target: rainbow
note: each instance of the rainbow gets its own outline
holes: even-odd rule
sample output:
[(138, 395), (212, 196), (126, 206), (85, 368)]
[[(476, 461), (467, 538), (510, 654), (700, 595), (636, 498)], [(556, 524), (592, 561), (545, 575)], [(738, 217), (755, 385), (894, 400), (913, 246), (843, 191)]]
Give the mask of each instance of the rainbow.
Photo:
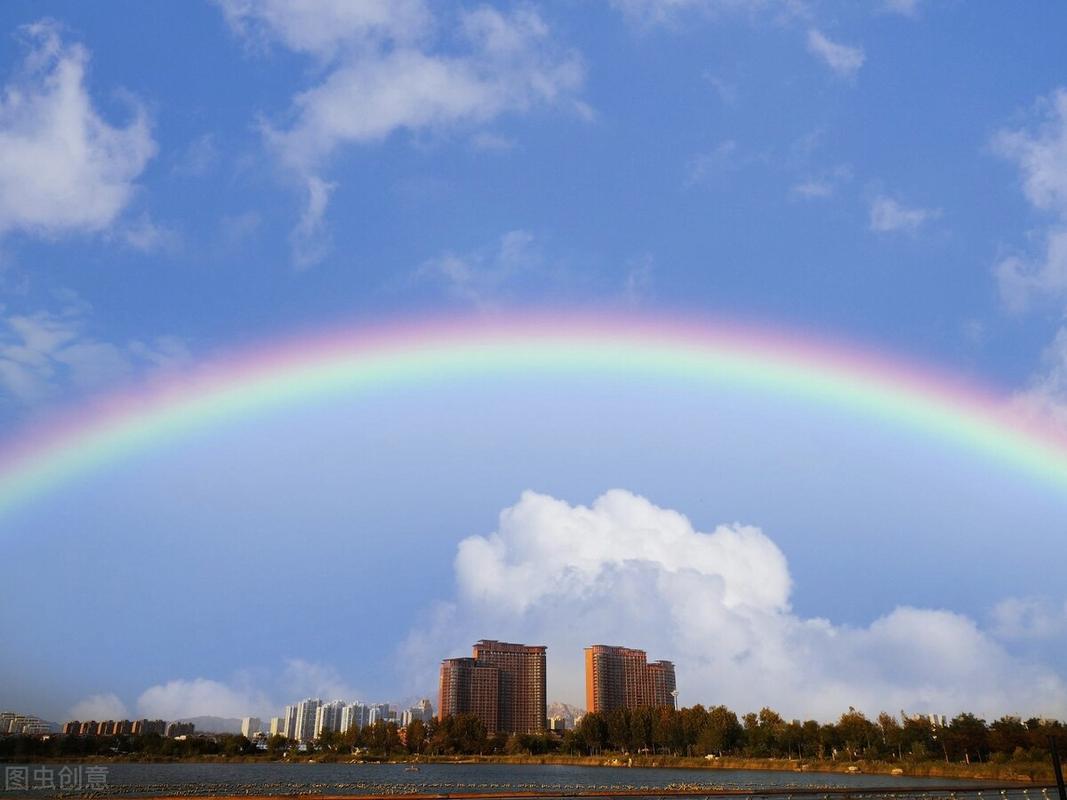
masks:
[(181, 375), (120, 394), (24, 433), (0, 449), (0, 514), (113, 462), (206, 428), (318, 398), (407, 383), (429, 385), (484, 376), (553, 374), (614, 375), (640, 380), (670, 377), (755, 391), (786, 400), (802, 399), (858, 413), (878, 425), (897, 425), (1067, 488), (1067, 436), (1018, 413), (1006, 398), (940, 373), (873, 353), (770, 328), (646, 317), (577, 317), (542, 315), (503, 319), (449, 319), (358, 327), (293, 338), (222, 358)]

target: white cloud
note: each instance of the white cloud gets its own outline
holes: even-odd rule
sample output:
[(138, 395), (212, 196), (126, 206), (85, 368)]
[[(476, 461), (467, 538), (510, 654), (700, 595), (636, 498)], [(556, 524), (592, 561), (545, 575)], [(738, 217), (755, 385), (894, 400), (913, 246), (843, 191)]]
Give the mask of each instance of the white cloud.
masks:
[(331, 192), (336, 188), (336, 184), (327, 182), (316, 176), (310, 175), (305, 178), (306, 186), (307, 200), (298, 223), (291, 233), (290, 240), (292, 247), (294, 262), (298, 268), (304, 269), (320, 261), (331, 250), (331, 243), (325, 227), (324, 216)]
[(851, 180), (853, 176), (852, 168), (846, 164), (838, 164), (837, 166), (795, 183), (790, 189), (790, 196), (795, 199), (804, 200), (814, 200), (830, 198), (835, 195), (840, 187)]
[(869, 225), (871, 230), (882, 233), (897, 232), (915, 233), (926, 223), (941, 216), (941, 209), (930, 209), (906, 207), (894, 199), (880, 194), (871, 201), (869, 213)]
[(627, 266), (624, 276), (622, 295), (623, 299), (627, 304), (635, 305), (645, 300), (651, 292), (654, 281), (655, 265), (653, 257), (649, 254), (644, 254), (631, 260)]
[(884, 0), (883, 7), (887, 12), (909, 17), (914, 17), (918, 15), (920, 3), (920, 0)]
[(545, 268), (542, 256), (534, 247), (535, 238), (532, 233), (522, 230), (513, 230), (504, 234), (492, 248), (484, 248), (464, 254), (446, 253), (423, 263), (415, 274), (415, 281), (430, 281), (440, 284), (453, 297), (483, 309), (495, 306), (511, 297), (517, 282), (532, 276), (537, 277)]
[(819, 199), (831, 197), (834, 193), (834, 185), (829, 181), (822, 179), (808, 179), (795, 184), (791, 187), (790, 192), (793, 196), (804, 199)]
[(658, 26), (676, 27), (688, 17), (697, 14), (710, 18), (728, 14), (753, 14), (770, 10), (777, 18), (787, 19), (796, 16), (802, 16), (806, 13), (805, 4), (802, 0), (612, 0), (611, 4), (622, 13), (629, 23), (645, 27)]
[(815, 28), (808, 30), (807, 41), (808, 51), (820, 59), (834, 72), (843, 77), (853, 77), (859, 70), (865, 62), (865, 53), (862, 47), (846, 45), (832, 41)]
[(1034, 126), (999, 132), (993, 139), (994, 151), (1017, 164), (1021, 173), (1024, 194), (1032, 206), (1050, 219), (1047, 229), (1036, 234), (1043, 242), (1037, 253), (1013, 254), (1000, 260), (994, 267), (1002, 297), (1009, 307), (1019, 311), (1025, 308), (1034, 296), (1061, 299), (1067, 295), (1067, 89), (1060, 88), (1038, 103), (1038, 121)]
[(0, 390), (10, 398), (22, 403), (38, 402), (72, 392), (114, 387), (115, 383), (139, 374), (156, 375), (181, 367), (190, 360), (189, 348), (177, 337), (163, 337), (147, 342), (135, 340), (120, 344), (100, 340), (91, 334), (90, 308), (75, 296), (68, 294), (59, 310), (22, 313), (5, 313), (0, 308)]
[(474, 149), (482, 151), (493, 152), (506, 152), (514, 149), (517, 146), (515, 140), (499, 135), (484, 131), (475, 134), (471, 139), (471, 144)]
[(289, 659), (286, 664), (281, 683), (287, 697), (316, 697), (334, 699), (354, 700), (363, 696), (360, 691), (345, 681), (333, 666), (310, 662), (300, 659)]
[(763, 159), (763, 157), (742, 153), (735, 140), (724, 140), (707, 152), (698, 154), (690, 158), (686, 165), (685, 186), (693, 186), (703, 184), (708, 182), (714, 177), (730, 171), (740, 169)]
[(1014, 396), (1013, 405), (1025, 415), (1037, 420), (1054, 424), (1067, 431), (1067, 327), (1060, 327), (1052, 342), (1045, 350), (1042, 356), (1042, 370), (1032, 378), (1027, 388)]
[[(565, 106), (584, 116), (584, 108), (573, 96), (584, 80), (580, 57), (555, 45), (548, 26), (532, 8), (522, 7), (506, 14), (488, 6), (463, 11), (453, 20), (433, 20), (429, 5), (419, 1), (308, 4), (277, 0), (224, 0), (222, 5), (228, 20), (241, 34), (276, 40), (294, 50), (311, 54), (330, 66), (323, 81), (294, 97), (291, 125), (265, 127), (265, 137), (284, 165), (305, 185), (308, 200), (292, 241), (298, 262), (306, 266), (324, 256), (323, 222), (331, 184), (320, 175), (335, 152), (346, 145), (378, 143), (397, 131), (440, 131), (457, 127), (476, 128), (505, 113), (523, 113), (536, 106)], [(436, 35), (441, 28), (448, 36)]]
[(322, 0), (312, 3), (289, 0), (218, 0), (226, 19), (233, 29), (253, 43), (264, 45), (275, 39), (293, 51), (311, 54), (323, 59), (334, 57), (343, 51), (373, 48), (381, 41), (409, 44), (423, 37), (431, 28), (432, 18), (424, 0)]
[(506, 307), (531, 300), (572, 301), (579, 298), (609, 306), (621, 304), (634, 305), (649, 295), (653, 281), (654, 265), (651, 255), (641, 254), (612, 269), (591, 264), (595, 259), (583, 258), (581, 270), (575, 267), (573, 257), (546, 254), (539, 239), (530, 231), (516, 229), (507, 232), (491, 243), (465, 252), (447, 251), (422, 263), (401, 286), (406, 290), (423, 285), (437, 287), (454, 300), (483, 311), (494, 312)]
[(211, 679), (198, 678), (191, 680), (174, 680), (148, 688), (137, 698), (137, 713), (143, 717), (171, 720), (200, 716), (241, 717), (256, 714), (267, 714), (274, 706), (263, 694), (249, 687), (234, 687)]
[(197, 137), (190, 142), (175, 164), (174, 169), (175, 174), (191, 177), (203, 177), (213, 171), (220, 161), (220, 154), (214, 133), (206, 133)]
[(653, 657), (676, 662), (682, 703), (723, 702), (740, 710), (770, 705), (788, 716), (834, 717), (851, 704), (869, 712), (903, 708), (950, 713), (964, 709), (983, 714), (1023, 713), (1060, 714), (1067, 710), (1067, 687), (1054, 670), (1012, 657), (996, 640), (964, 616), (947, 611), (900, 607), (864, 627), (841, 626), (824, 619), (800, 617), (790, 609), (792, 580), (783, 552), (758, 528), (734, 523), (701, 533), (680, 513), (659, 507), (627, 491), (613, 489), (585, 508), (530, 491), (501, 513), (497, 530), (488, 536), (472, 536), (461, 542), (455, 559), (458, 599), (435, 608), (427, 627), (414, 631), (404, 646), (405, 655), (422, 664), (415, 681), (430, 680), (441, 655), (464, 652), (476, 638), (494, 637), (549, 645), (549, 698), (578, 703), (582, 695), (582, 648), (593, 642), (641, 646)]
[(85, 698), (72, 706), (68, 713), (71, 720), (88, 721), (100, 721), (129, 719), (129, 714), (126, 706), (116, 695), (109, 693), (92, 695)]
[(1067, 633), (1067, 602), (1056, 604), (1045, 598), (1006, 598), (997, 604), (992, 612), (993, 629), (997, 636), (1003, 639), (1047, 639), (1060, 637)]
[(136, 189), (135, 182), (157, 149), (147, 120), (142, 110), (135, 108), (133, 119), (124, 127), (111, 126), (96, 112), (84, 82), (89, 56), (84, 46), (63, 43), (56, 23), (43, 21), (21, 28), (30, 48), (19, 75), (5, 85), (0, 101), (0, 235), (15, 230), (44, 235), (55, 235), (67, 232), (98, 232), (110, 227), (128, 205)]
[(178, 248), (180, 241), (179, 235), (173, 228), (154, 222), (144, 214), (138, 219), (123, 225), (118, 229), (118, 234), (122, 241), (128, 246), (143, 253), (172, 252)]

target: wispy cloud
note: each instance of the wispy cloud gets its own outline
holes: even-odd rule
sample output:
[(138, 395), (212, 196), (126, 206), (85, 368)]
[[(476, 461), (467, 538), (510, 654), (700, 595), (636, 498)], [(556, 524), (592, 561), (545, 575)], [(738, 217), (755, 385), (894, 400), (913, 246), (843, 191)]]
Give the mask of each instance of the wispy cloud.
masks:
[(12, 231), (49, 236), (72, 232), (100, 232), (112, 226), (133, 198), (137, 179), (157, 150), (145, 112), (134, 104), (131, 119), (125, 127), (108, 124), (97, 112), (84, 82), (90, 53), (82, 46), (63, 42), (59, 25), (46, 19), (20, 29), (29, 50), (17, 76), (6, 84), (0, 97), (0, 235)]
[(719, 176), (757, 164), (765, 164), (768, 160), (768, 154), (743, 150), (736, 141), (731, 139), (722, 141), (710, 150), (694, 155), (686, 162), (685, 169), (684, 186), (691, 187), (711, 183)]
[(793, 184), (790, 188), (790, 194), (792, 198), (802, 200), (817, 200), (826, 199), (834, 196), (842, 185), (851, 180), (853, 175), (851, 167), (842, 164), (830, 169), (809, 176)]
[[(563, 106), (582, 116), (586, 110), (574, 96), (584, 80), (579, 54), (558, 45), (546, 23), (532, 7), (521, 7), (506, 14), (488, 6), (462, 11), (454, 19), (434, 19), (436, 8), (417, 0), (330, 4), (304, 4), (270, 0), (222, 0), (222, 7), (232, 27), (247, 38), (279, 42), (296, 51), (308, 54), (329, 67), (323, 81), (294, 97), (291, 126), (265, 126), (264, 135), (284, 166), (304, 184), (308, 202), (291, 240), (298, 265), (308, 266), (329, 252), (324, 219), (332, 183), (322, 176), (331, 156), (345, 145), (378, 143), (397, 131), (441, 130), (478, 127), (505, 113), (523, 113), (537, 106)], [(450, 26), (460, 47), (445, 47), (435, 38), (435, 30)]]
[(461, 254), (449, 252), (424, 262), (414, 274), (415, 282), (428, 282), (442, 286), (450, 296), (481, 309), (491, 308), (511, 299), (519, 285), (533, 280), (540, 283), (560, 278), (560, 272), (551, 268), (535, 245), (535, 236), (526, 230), (514, 230), (503, 234), (495, 245)]
[(184, 342), (176, 337), (162, 336), (149, 341), (131, 340), (118, 344), (92, 335), (91, 307), (72, 294), (66, 292), (63, 303), (58, 309), (16, 313), (0, 313), (0, 388), (4, 400), (27, 404), (50, 400), (76, 392), (84, 392), (113, 387), (116, 383), (136, 377), (174, 370), (188, 363), (191, 355)]
[(1042, 367), (1031, 379), (1028, 386), (1014, 396), (1013, 401), (1018, 411), (1039, 420), (1051, 422), (1067, 432), (1067, 327), (1061, 327), (1042, 354)]
[(918, 16), (921, 0), (883, 0), (883, 9), (887, 12), (909, 17), (913, 17)]
[(915, 233), (927, 223), (940, 217), (942, 213), (940, 209), (931, 209), (906, 206), (893, 198), (883, 195), (878, 195), (871, 202), (869, 212), (869, 226), (872, 231), (883, 233), (892, 233), (896, 232)]
[(1060, 88), (1038, 102), (1034, 123), (1023, 128), (1000, 131), (993, 139), (993, 151), (1017, 164), (1021, 174), (1023, 191), (1030, 205), (1048, 221), (1036, 234), (1041, 243), (1033, 252), (1021, 252), (1008, 255), (995, 264), (994, 271), (1004, 303), (1013, 310), (1022, 310), (1035, 298), (1062, 300), (1067, 297), (1067, 89)]
[(866, 58), (863, 48), (859, 46), (852, 46), (832, 41), (816, 28), (810, 28), (807, 35), (807, 45), (808, 51), (818, 58), (835, 73), (843, 77), (850, 78), (856, 75), (865, 62)]

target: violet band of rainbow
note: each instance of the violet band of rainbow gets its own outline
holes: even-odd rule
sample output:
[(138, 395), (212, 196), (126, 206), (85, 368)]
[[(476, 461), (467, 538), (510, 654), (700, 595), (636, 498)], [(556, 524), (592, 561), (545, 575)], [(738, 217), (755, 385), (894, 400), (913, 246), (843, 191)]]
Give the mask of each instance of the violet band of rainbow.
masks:
[(486, 376), (574, 374), (619, 376), (633, 381), (679, 378), (845, 408), (878, 424), (898, 425), (1067, 489), (1067, 439), (1063, 432), (1024, 413), (1009, 398), (943, 374), (873, 352), (770, 328), (649, 317), (525, 315), (506, 319), (440, 319), (354, 328), (272, 342), (106, 399), (49, 422), (8, 442), (0, 451), (0, 515), (21, 503), (137, 452), (153, 448), (200, 429), (313, 399), (399, 384), (427, 384)]

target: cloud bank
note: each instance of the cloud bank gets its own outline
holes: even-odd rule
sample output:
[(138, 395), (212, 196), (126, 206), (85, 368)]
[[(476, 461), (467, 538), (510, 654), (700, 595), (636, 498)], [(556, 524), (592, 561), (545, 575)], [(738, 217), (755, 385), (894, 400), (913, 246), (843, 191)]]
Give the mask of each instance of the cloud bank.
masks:
[(1067, 711), (1067, 685), (1051, 668), (1012, 656), (996, 638), (965, 616), (946, 610), (899, 607), (862, 628), (838, 625), (827, 619), (801, 617), (791, 610), (792, 581), (785, 555), (759, 528), (739, 524), (721, 525), (711, 532), (697, 531), (686, 517), (624, 490), (611, 490), (584, 507), (530, 491), (501, 513), (497, 530), (486, 536), (472, 536), (460, 542), (455, 561), (458, 597), (437, 607), (426, 626), (412, 633), (403, 647), (404, 654), (425, 666), (412, 683), (426, 686), (441, 656), (465, 653), (476, 638), (503, 638), (549, 645), (549, 698), (581, 704), (583, 695), (582, 648), (593, 643), (621, 644), (645, 648), (652, 658), (668, 658), (676, 662), (681, 704), (723, 703), (742, 710), (770, 705), (788, 716), (834, 718), (850, 705), (872, 712), (903, 709), (947, 713), (969, 710), (982, 714), (1061, 714)]
[[(239, 673), (226, 680), (205, 677), (177, 678), (148, 687), (137, 697), (133, 710), (136, 717), (156, 719), (173, 720), (202, 716), (241, 717), (252, 715), (265, 719), (280, 713), (284, 706), (306, 697), (317, 697), (325, 699), (370, 700), (364, 694), (344, 680), (336, 668), (331, 665), (293, 658), (285, 660), (280, 669), (265, 673)], [(116, 694), (100, 694), (85, 698), (70, 709), (70, 719), (95, 720), (130, 718), (131, 711)]]
[(113, 693), (92, 695), (83, 699), (70, 708), (69, 713), (70, 720), (89, 721), (94, 720), (99, 721), (128, 719), (128, 711), (126, 705)]

